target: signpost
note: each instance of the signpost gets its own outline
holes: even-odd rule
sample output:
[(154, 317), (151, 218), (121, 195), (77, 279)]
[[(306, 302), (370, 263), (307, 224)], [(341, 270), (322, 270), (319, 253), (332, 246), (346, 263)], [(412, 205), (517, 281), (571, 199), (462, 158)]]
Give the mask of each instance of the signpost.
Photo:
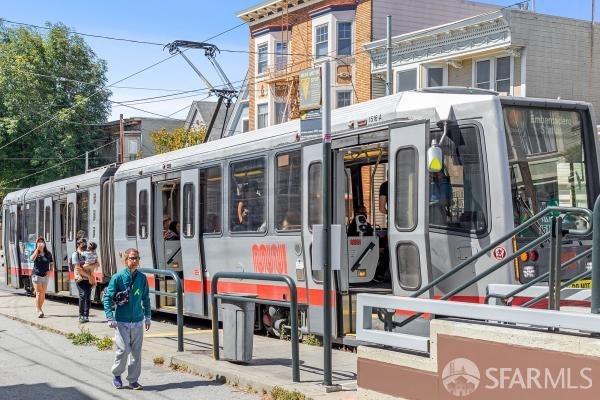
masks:
[(322, 134), (321, 91), (322, 87), (321, 68), (318, 67), (305, 70), (300, 73), (299, 80), (300, 117), (300, 132), (302, 136), (317, 136)]
[(323, 154), (323, 166), (322, 170), (323, 174), (322, 182), (323, 186), (323, 244), (324, 248), (323, 277), (324, 301), (323, 311), (324, 315), (323, 343), (324, 353), (324, 373), (323, 384), (326, 388), (332, 386), (332, 355), (331, 340), (332, 310), (331, 306), (332, 302), (331, 293), (331, 231), (332, 219), (331, 164), (331, 143), (332, 139), (331, 130), (331, 104), (330, 95), (331, 87), (330, 83), (331, 77), (331, 69), (330, 62), (326, 61), (322, 67), (322, 132)]

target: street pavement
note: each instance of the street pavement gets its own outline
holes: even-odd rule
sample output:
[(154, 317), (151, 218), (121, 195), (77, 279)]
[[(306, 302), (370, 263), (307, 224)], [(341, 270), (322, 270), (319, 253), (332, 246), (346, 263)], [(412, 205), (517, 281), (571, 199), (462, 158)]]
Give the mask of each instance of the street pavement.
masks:
[(0, 316), (0, 399), (18, 400), (23, 399), (72, 400), (99, 399), (236, 399), (246, 400), (261, 399), (257, 394), (249, 394), (214, 380), (209, 380), (189, 374), (175, 372), (165, 367), (154, 366), (151, 359), (143, 359), (143, 369), (140, 383), (144, 385), (144, 391), (133, 391), (129, 389), (116, 390), (112, 387), (110, 370), (114, 356), (114, 351), (100, 351), (94, 346), (75, 346), (64, 336), (37, 329), (19, 322)]

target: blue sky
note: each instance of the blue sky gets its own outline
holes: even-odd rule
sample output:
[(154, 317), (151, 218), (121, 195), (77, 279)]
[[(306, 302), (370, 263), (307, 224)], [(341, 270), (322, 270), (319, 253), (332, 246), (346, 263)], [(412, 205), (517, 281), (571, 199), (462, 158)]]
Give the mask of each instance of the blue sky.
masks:
[[(39, 25), (49, 22), (62, 22), (74, 30), (88, 33), (163, 43), (179, 39), (202, 41), (241, 22), (235, 15), (237, 11), (256, 4), (262, 0), (200, 0), (192, 1), (124, 0), (80, 1), (71, 0), (51, 1), (18, 0), (1, 2), (0, 18)], [(108, 81), (112, 83), (132, 73), (142, 69), (168, 56), (168, 52), (157, 46), (143, 45), (86, 37), (88, 43), (99, 57), (108, 62)], [(118, 86), (128, 86), (167, 89), (184, 91), (205, 88), (203, 84), (181, 57), (176, 57), (162, 64), (123, 82)], [(536, 7), (538, 12), (589, 20), (591, 16), (591, 0), (536, 0)], [(248, 61), (248, 54), (222, 53), (217, 57), (231, 81), (243, 81)], [(212, 41), (223, 49), (248, 49), (248, 27), (242, 26)], [(202, 95), (195, 98), (187, 98), (136, 105), (142, 109), (166, 115), (183, 108), (193, 100), (206, 96)], [(131, 100), (167, 94), (174, 92), (114, 88), (112, 99), (116, 101)], [(189, 53), (196, 64), (216, 84), (220, 83), (202, 52), (195, 51)], [(120, 112), (127, 117), (145, 115), (141, 112), (123, 107), (113, 107), (112, 118), (117, 118)], [(503, 5), (513, 4), (517, 0), (484, 0), (485, 2)], [(188, 110), (183, 110), (173, 116), (185, 118)], [(596, 19), (600, 21), (600, 1), (598, 1)]]

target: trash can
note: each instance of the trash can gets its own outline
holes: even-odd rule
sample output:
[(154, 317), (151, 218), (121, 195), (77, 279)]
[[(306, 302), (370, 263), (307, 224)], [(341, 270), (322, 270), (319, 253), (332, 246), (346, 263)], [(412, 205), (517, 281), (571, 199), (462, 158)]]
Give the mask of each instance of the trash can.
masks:
[[(224, 298), (220, 298), (221, 306), (223, 329), (223, 346), (222, 359), (241, 362), (248, 362), (252, 360), (253, 344), (253, 335), (255, 315), (255, 304), (252, 302), (239, 301), (234, 299)], [(256, 298), (255, 294), (234, 294), (239, 297)]]

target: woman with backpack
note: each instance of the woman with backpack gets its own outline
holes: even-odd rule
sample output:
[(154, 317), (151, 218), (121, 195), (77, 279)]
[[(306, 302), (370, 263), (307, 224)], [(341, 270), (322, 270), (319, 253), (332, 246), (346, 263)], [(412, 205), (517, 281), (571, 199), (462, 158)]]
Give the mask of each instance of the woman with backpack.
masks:
[(48, 249), (44, 238), (40, 236), (36, 241), (36, 247), (30, 258), (34, 264), (31, 279), (35, 289), (35, 303), (38, 314), (38, 318), (43, 318), (44, 314), (42, 309), (45, 299), (45, 295), (48, 283), (48, 279), (47, 275), (53, 263), (53, 258), (51, 253)]
[(87, 273), (83, 267), (86, 261), (84, 253), (87, 251), (87, 241), (81, 238), (76, 241), (76, 251), (72, 254), (71, 261), (75, 278), (76, 285), (79, 293), (79, 323), (85, 323), (89, 322), (89, 313), (91, 302), (91, 294), (92, 286), (90, 283), (91, 276)]

